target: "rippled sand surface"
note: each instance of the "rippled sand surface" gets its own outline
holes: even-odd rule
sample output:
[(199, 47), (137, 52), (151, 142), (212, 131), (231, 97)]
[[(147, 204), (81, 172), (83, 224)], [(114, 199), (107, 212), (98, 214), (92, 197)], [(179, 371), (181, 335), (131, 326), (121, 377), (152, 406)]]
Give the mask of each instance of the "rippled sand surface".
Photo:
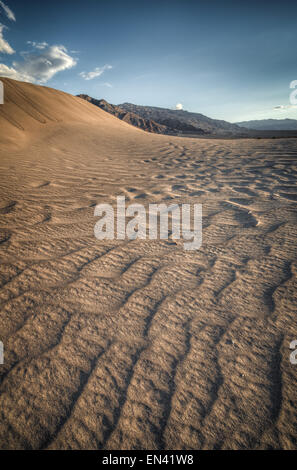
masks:
[[(274, 448), (293, 449), (297, 447), (296, 365), (290, 363), (290, 342), (297, 339), (296, 302), (296, 206), (297, 140), (199, 140), (149, 134), (134, 128), (86, 102), (54, 90), (4, 79), (6, 100), (0, 111), (0, 340), (4, 343), (5, 361), (0, 367), (0, 446), (4, 449), (226, 449)], [(98, 241), (94, 236), (94, 206), (100, 202), (115, 204), (117, 195), (125, 195), (127, 203), (203, 203), (203, 244), (198, 251), (184, 251), (183, 240), (108, 240)]]

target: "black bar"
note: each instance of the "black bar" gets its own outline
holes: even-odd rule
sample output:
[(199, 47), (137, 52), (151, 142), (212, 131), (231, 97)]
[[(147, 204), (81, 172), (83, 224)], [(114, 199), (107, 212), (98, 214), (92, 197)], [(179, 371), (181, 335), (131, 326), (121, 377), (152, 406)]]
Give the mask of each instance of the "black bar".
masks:
[(182, 467), (193, 467), (203, 469), (207, 469), (209, 465), (232, 465), (236, 466), (260, 463), (267, 465), (271, 462), (275, 465), (279, 465), (283, 468), (286, 465), (292, 465), (291, 469), (296, 466), (296, 451), (267, 450), (261, 451), (250, 450), (238, 451), (179, 451), (134, 450), (128, 451), (78, 451), (74, 450), (66, 451), (9, 451), (3, 450), (0, 455), (2, 462), (6, 459), (10, 466), (15, 463), (40, 465), (46, 463), (47, 465), (58, 464), (81, 466), (87, 469), (113, 467), (119, 465), (125, 468), (138, 468), (143, 467), (152, 468), (152, 466), (164, 466), (171, 467), (175, 465)]

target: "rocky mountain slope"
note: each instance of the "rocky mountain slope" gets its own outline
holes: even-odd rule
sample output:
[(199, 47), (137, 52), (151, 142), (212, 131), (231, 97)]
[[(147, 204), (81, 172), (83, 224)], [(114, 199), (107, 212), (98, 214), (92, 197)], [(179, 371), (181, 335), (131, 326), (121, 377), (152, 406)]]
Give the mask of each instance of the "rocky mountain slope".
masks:
[(190, 133), (215, 135), (234, 134), (242, 133), (242, 129), (238, 126), (222, 120), (212, 119), (200, 113), (194, 113), (182, 110), (174, 110), (156, 107), (135, 105), (130, 103), (124, 103), (119, 105), (119, 107), (127, 112), (132, 112), (140, 116), (145, 119), (153, 120), (165, 126), (173, 132), (171, 133)]
[(77, 96), (89, 102), (129, 124), (142, 129), (149, 132), (156, 133), (166, 134), (168, 131), (167, 127), (159, 124), (149, 119), (145, 119), (132, 112), (126, 111), (115, 105), (108, 103), (105, 99), (98, 100), (89, 96), (85, 94), (81, 94)]

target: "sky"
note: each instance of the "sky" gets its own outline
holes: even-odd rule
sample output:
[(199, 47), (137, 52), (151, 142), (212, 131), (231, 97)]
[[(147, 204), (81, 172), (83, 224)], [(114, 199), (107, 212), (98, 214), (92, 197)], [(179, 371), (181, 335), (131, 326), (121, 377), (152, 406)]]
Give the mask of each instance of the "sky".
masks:
[(297, 84), (297, 47), (297, 2), (288, 0), (263, 2), (251, 0), (247, 2), (240, 1), (160, 0), (117, 1), (113, 0), (6, 0), (0, 1), (0, 75), (55, 88), (74, 94), (85, 93), (95, 98), (103, 98), (114, 104), (129, 102), (136, 104), (182, 109), (233, 122), (256, 119), (279, 118), (297, 118), (297, 105), (290, 101), (290, 96)]

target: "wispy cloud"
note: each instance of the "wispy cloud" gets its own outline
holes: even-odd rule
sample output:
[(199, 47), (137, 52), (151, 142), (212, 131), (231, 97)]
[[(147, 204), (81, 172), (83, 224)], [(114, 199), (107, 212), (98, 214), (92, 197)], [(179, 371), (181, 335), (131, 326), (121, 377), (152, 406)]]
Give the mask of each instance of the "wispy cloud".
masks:
[[(51, 79), (56, 74), (61, 71), (69, 69), (76, 65), (77, 61), (67, 53), (67, 49), (61, 45), (57, 45), (49, 46), (45, 43), (32, 44), (37, 49), (36, 53), (30, 53), (23, 55), (23, 62), (13, 62), (12, 67), (9, 67), (4, 64), (0, 64), (0, 75), (18, 80), (36, 83), (45, 83)], [(40, 44), (44, 44), (44, 47), (40, 48)]]
[(101, 67), (96, 67), (93, 71), (87, 72), (81, 72), (79, 75), (86, 80), (91, 80), (100, 76), (107, 70), (110, 69), (112, 69), (112, 66), (107, 64)]
[(288, 105), (279, 105), (274, 107), (273, 109), (276, 110), (281, 110), (292, 109), (296, 109), (297, 107), (297, 105), (294, 105), (290, 104)]
[(27, 41), (27, 42), (28, 45), (32, 45), (34, 48), (42, 50), (46, 48), (48, 45), (48, 43), (44, 42)]
[(0, 6), (4, 11), (8, 19), (10, 19), (12, 21), (16, 21), (15, 14), (13, 12), (4, 2), (0, 0)]
[(10, 45), (4, 38), (3, 35), (3, 31), (6, 27), (4, 25), (0, 24), (0, 52), (7, 54), (12, 54), (15, 52), (13, 48)]

